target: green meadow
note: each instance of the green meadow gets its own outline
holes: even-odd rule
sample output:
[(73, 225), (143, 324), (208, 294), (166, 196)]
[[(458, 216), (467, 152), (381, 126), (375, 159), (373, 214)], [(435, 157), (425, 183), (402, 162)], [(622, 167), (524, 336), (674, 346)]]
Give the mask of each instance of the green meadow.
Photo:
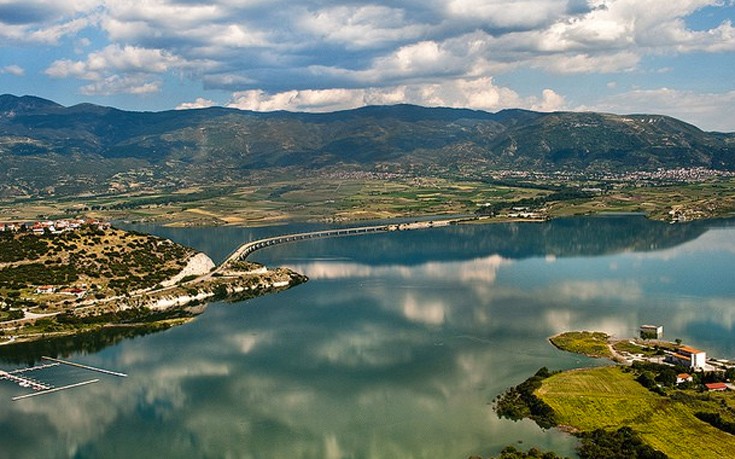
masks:
[(573, 430), (590, 431), (597, 429), (615, 430), (623, 426), (629, 426), (639, 434), (643, 441), (672, 458), (695, 458), (699, 459), (735, 457), (735, 436), (725, 433), (696, 418), (693, 413), (700, 411), (719, 412), (727, 413), (732, 411), (733, 396), (728, 394), (703, 394), (677, 391), (667, 396), (662, 396), (647, 390), (635, 381), (633, 373), (624, 371), (622, 367), (612, 366), (571, 371), (555, 374), (544, 380), (541, 388), (535, 394), (554, 409), (559, 425), (568, 426)]
[(566, 332), (555, 336), (549, 339), (553, 345), (562, 350), (592, 357), (601, 358), (612, 358), (612, 353), (608, 345), (609, 336), (601, 332), (575, 331), (573, 332)]

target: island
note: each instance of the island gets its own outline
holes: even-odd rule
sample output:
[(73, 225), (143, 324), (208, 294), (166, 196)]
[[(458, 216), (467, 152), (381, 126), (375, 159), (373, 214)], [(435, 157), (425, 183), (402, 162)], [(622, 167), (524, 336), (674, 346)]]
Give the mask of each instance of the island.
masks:
[(497, 397), (493, 405), (498, 416), (515, 420), (530, 418), (543, 428), (558, 428), (581, 438), (578, 452), (581, 458), (634, 457), (658, 458), (673, 457), (721, 458), (735, 456), (735, 393), (730, 382), (735, 380), (735, 366), (729, 361), (704, 357), (704, 352), (682, 344), (655, 339), (613, 339), (602, 332), (567, 332), (549, 339), (559, 349), (597, 358), (607, 358), (617, 364), (558, 372), (543, 368), (527, 380)]
[(237, 258), (230, 258), (218, 266), (205, 254), (163, 238), (115, 228), (108, 223), (90, 219), (65, 219), (4, 228), (0, 233), (0, 344), (10, 344), (76, 334), (115, 327), (140, 327), (160, 329), (187, 322), (203, 311), (206, 303), (219, 300), (236, 301), (288, 288), (306, 281), (306, 277), (285, 268), (269, 268)]

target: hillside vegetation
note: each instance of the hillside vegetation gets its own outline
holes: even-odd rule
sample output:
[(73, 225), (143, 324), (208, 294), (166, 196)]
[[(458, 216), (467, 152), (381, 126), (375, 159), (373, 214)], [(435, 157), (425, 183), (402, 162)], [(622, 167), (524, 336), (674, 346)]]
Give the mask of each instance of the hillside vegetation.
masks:
[(243, 183), (290, 171), (302, 178), (331, 174), (373, 173), (389, 179), (390, 174), (421, 175), (451, 179), (483, 179), (496, 170), (553, 171), (600, 171), (653, 170), (657, 168), (702, 167), (721, 170), (735, 170), (735, 135), (704, 132), (682, 121), (659, 115), (618, 115), (594, 113), (540, 113), (521, 110), (506, 110), (496, 113), (461, 109), (429, 108), (406, 105), (364, 108), (335, 113), (317, 114), (279, 112), (263, 113), (221, 108), (150, 113), (130, 112), (87, 104), (65, 107), (44, 99), (3, 95), (0, 104), (0, 196), (67, 196), (83, 193), (118, 193), (154, 187), (171, 190), (217, 183)]
[[(58, 234), (37, 235), (30, 233), (0, 232), (0, 301), (7, 310), (17, 307), (23, 307), (35, 312), (48, 312), (62, 310), (82, 296), (101, 299), (153, 287), (180, 272), (187, 263), (188, 258), (195, 254), (194, 250), (155, 236), (128, 232), (113, 228), (101, 229), (90, 225), (77, 230)], [(38, 293), (37, 288), (44, 286), (52, 287), (52, 293)]]

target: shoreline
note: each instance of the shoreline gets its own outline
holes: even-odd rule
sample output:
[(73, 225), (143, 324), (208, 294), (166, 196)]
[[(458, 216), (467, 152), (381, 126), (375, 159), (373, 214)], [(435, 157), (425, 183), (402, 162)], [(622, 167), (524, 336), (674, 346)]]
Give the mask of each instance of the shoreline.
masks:
[[(157, 238), (158, 245), (182, 247), (187, 256), (176, 263), (182, 268), (176, 273), (152, 286), (100, 296), (96, 283), (109, 284), (113, 278), (101, 276), (76, 280), (93, 284), (82, 284), (81, 294), (73, 302), (59, 294), (60, 286), (44, 286), (52, 289), (51, 293), (39, 291), (38, 280), (26, 279), (25, 292), (12, 311), (20, 311), (21, 316), (0, 322), (0, 346), (8, 346), (66, 336), (71, 336), (114, 327), (145, 328), (164, 326), (166, 328), (187, 322), (205, 311), (207, 303), (218, 301), (237, 301), (284, 290), (309, 280), (305, 276), (285, 268), (268, 268), (259, 264), (228, 260), (217, 266), (208, 255), (177, 244), (170, 240)], [(14, 236), (10, 241), (23, 240), (33, 244), (43, 240), (32, 234)], [(108, 249), (98, 239), (96, 243), (82, 246), (81, 251)], [(53, 235), (45, 244), (64, 244), (65, 238), (56, 239)], [(130, 263), (123, 254), (118, 254), (114, 263)], [(8, 263), (9, 268), (25, 265), (27, 260), (21, 259), (14, 263)], [(112, 229), (115, 235), (127, 235), (133, 233)], [(168, 265), (162, 265), (149, 273), (155, 275)], [(112, 245), (112, 250), (118, 250), (121, 245)]]
[[(241, 267), (225, 276), (227, 268), (236, 264), (243, 254), (242, 249), (247, 246), (263, 245), (245, 253), (243, 258), (258, 249), (278, 243), (293, 242), (310, 238), (313, 233), (320, 237), (340, 237), (346, 235), (341, 233), (364, 229), (368, 232), (406, 231), (464, 224), (487, 224), (517, 222), (538, 223), (538, 219), (486, 217), (474, 215), (454, 215), (446, 217), (434, 215), (414, 217), (421, 220), (402, 219), (398, 220), (382, 220), (383, 224), (369, 227), (344, 227), (312, 233), (287, 234), (243, 243), (218, 266), (203, 252), (193, 252), (180, 272), (155, 287), (129, 293), (121, 296), (85, 302), (71, 310), (72, 316), (81, 313), (82, 320), (94, 314), (103, 314), (112, 311), (124, 311), (132, 309), (146, 309), (156, 312), (164, 312), (170, 309), (211, 302), (221, 298), (249, 296), (252, 290), (267, 291), (288, 288), (306, 281), (300, 274), (291, 272), (285, 277), (269, 283), (256, 282), (252, 279), (273, 275), (281, 270), (280, 275), (284, 275), (282, 268), (271, 269), (259, 267), (257, 273), (248, 268)], [(18, 326), (57, 316), (68, 311), (46, 314), (27, 313), (25, 318), (1, 323), (0, 328), (8, 339), (3, 340), (0, 345), (11, 345), (23, 335), (13, 333)], [(622, 358), (610, 344), (611, 360), (619, 362)], [(590, 214), (584, 218), (610, 215), (610, 213)], [(52, 331), (38, 331), (39, 339)], [(75, 334), (75, 329), (65, 333)], [(112, 326), (121, 322), (111, 321)], [(706, 219), (715, 221), (721, 218)]]

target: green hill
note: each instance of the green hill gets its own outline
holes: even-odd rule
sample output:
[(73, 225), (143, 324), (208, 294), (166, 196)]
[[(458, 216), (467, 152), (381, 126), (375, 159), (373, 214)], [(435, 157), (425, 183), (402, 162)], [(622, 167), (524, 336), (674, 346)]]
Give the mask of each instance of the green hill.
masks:
[(83, 193), (102, 193), (152, 184), (176, 189), (206, 183), (239, 181), (278, 170), (318, 174), (325, 172), (384, 171), (407, 173), (418, 171), (446, 177), (465, 174), (470, 170), (477, 178), (494, 169), (599, 171), (691, 167), (735, 170), (735, 134), (709, 133), (675, 119), (658, 115), (617, 115), (593, 113), (539, 113), (522, 110), (506, 110), (496, 113), (462, 109), (430, 108), (407, 105), (365, 107), (354, 110), (322, 114), (278, 112), (264, 113), (222, 108), (156, 112), (131, 112), (88, 104), (66, 107), (37, 97), (4, 95), (0, 96), (0, 196), (73, 195)]

